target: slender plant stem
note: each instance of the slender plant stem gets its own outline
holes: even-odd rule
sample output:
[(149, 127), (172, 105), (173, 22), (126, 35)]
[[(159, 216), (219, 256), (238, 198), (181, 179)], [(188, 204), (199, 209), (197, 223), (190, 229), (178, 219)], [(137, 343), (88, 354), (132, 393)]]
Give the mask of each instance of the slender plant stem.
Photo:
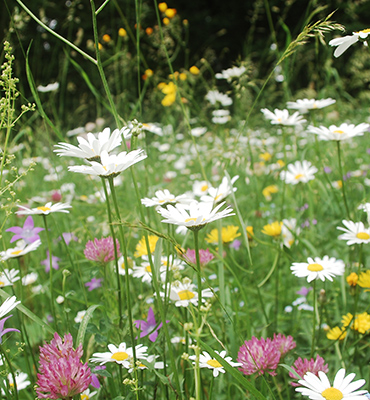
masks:
[(219, 256), (218, 265), (218, 274), (219, 282), (220, 294), (220, 298), (221, 304), (225, 307), (225, 279), (224, 272), (223, 255), (223, 251), (222, 230), (222, 219), (217, 220), (218, 234), (218, 252)]
[(347, 200), (345, 186), (345, 181), (343, 173), (341, 158), (341, 149), (340, 142), (338, 139), (337, 143), (337, 147), (338, 161), (339, 170), (342, 184), (342, 189), (343, 199), (347, 215), (347, 218), (350, 219), (350, 214), (348, 205)]
[(53, 277), (52, 256), (52, 247), (51, 240), (48, 228), (47, 220), (47, 216), (44, 214), (42, 214), (43, 219), (44, 223), (47, 240), (49, 256), (49, 264), (50, 268), (49, 273), (49, 279), (51, 306), (52, 315), (54, 320), (55, 327), (57, 327), (57, 322), (55, 309), (54, 298)]
[(16, 378), (13, 367), (9, 358), (6, 351), (3, 347), (1, 343), (0, 345), (0, 350), (9, 367), (10, 373), (12, 377), (13, 381), (13, 385), (14, 385), (13, 389), (14, 395), (15, 400), (18, 400), (18, 391), (16, 382)]
[(314, 353), (315, 345), (316, 324), (316, 315), (317, 301), (316, 284), (316, 280), (314, 280), (313, 283), (313, 321), (311, 349), (310, 357), (312, 358)]
[(196, 261), (196, 265), (198, 293), (198, 328), (200, 327), (201, 323), (201, 315), (202, 295), (202, 289), (201, 268), (200, 264), (199, 247), (199, 240), (198, 235), (199, 231), (194, 229), (193, 233), (194, 237), (194, 242)]

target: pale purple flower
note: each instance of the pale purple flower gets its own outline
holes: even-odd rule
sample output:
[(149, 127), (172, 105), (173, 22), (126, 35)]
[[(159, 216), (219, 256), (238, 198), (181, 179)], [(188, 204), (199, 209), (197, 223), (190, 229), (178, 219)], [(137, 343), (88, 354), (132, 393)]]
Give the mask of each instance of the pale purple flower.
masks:
[(91, 279), (91, 281), (85, 283), (85, 286), (88, 287), (88, 291), (91, 291), (98, 288), (102, 286), (101, 284), (102, 278), (97, 279), (95, 277)]
[(264, 339), (265, 338), (258, 339), (253, 336), (251, 340), (245, 342), (239, 349), (237, 361), (241, 363), (242, 367), (238, 369), (246, 375), (250, 375), (257, 373), (260, 375), (267, 373), (273, 376), (276, 375), (275, 369), (276, 371), (281, 356), (280, 352), (270, 338)]
[[(163, 326), (162, 322), (158, 325), (157, 325), (152, 307), (150, 307), (148, 312), (148, 316), (146, 321), (144, 320), (138, 320), (134, 321), (136, 328), (140, 330), (140, 338), (144, 337), (148, 335), (149, 335), (149, 340), (153, 342), (155, 342), (158, 336), (158, 330)], [(170, 321), (166, 321), (167, 324)]]
[[(85, 247), (84, 253), (86, 258), (90, 260), (95, 261), (102, 263), (107, 263), (115, 259), (114, 246), (113, 238), (109, 236), (110, 237), (99, 239), (96, 238), (92, 241), (88, 241)], [(118, 258), (121, 256), (119, 244), (118, 240), (116, 238), (117, 254)]]
[(324, 172), (328, 174), (332, 172), (332, 169), (330, 167), (326, 166), (324, 168)]
[[(323, 371), (324, 373), (328, 373), (328, 364), (325, 364), (325, 360), (317, 354), (316, 359), (312, 358), (310, 360), (299, 357), (294, 363), (292, 368), (303, 380), (303, 378), (307, 372), (310, 372), (317, 376), (319, 371)], [(289, 372), (289, 376), (294, 379), (298, 378), (291, 372)], [(300, 384), (291, 381), (291, 385), (296, 387)]]
[(241, 241), (237, 239), (235, 239), (230, 245), (231, 248), (233, 248), (238, 251), (239, 250), (241, 245)]
[(302, 296), (306, 297), (308, 293), (312, 290), (312, 287), (306, 288), (308, 287), (302, 286), (300, 290), (295, 293), (298, 294)]
[[(47, 256), (45, 260), (41, 261), (41, 265), (44, 265), (45, 267), (45, 271), (47, 274), (50, 270), (50, 263), (49, 250), (46, 251)], [(59, 269), (59, 265), (58, 263), (61, 259), (58, 257), (52, 255), (52, 259), (51, 264), (53, 269), (57, 270)]]
[[(201, 266), (204, 266), (214, 259), (214, 255), (207, 249), (205, 250), (201, 249), (199, 250), (199, 254), (200, 262)], [(184, 256), (184, 258), (188, 261), (193, 264), (196, 264), (196, 257), (195, 250), (191, 249), (190, 250), (189, 247)]]
[[(99, 389), (101, 385), (98, 377), (99, 373), (97, 374), (92, 373), (91, 376), (92, 377), (91, 386), (92, 386), (97, 389)], [(104, 365), (99, 365), (94, 368), (93, 372), (95, 372), (99, 370), (105, 370), (106, 368), (106, 366)]]
[(83, 352), (81, 343), (75, 351), (73, 348), (73, 340), (71, 334), (66, 334), (63, 341), (56, 332), (54, 338), (50, 343), (40, 347), (40, 371), (37, 375), (38, 380), (36, 390), (38, 398), (61, 399), (66, 400), (81, 393), (88, 388), (91, 382), (91, 371), (87, 364), (82, 364), (81, 359)]
[(65, 232), (60, 236), (58, 238), (59, 241), (64, 240), (67, 246), (72, 240), (74, 241), (78, 241), (78, 239), (75, 234), (69, 232)]
[(286, 353), (296, 347), (296, 343), (294, 341), (292, 336), (285, 336), (280, 333), (277, 336), (274, 332), (274, 336), (272, 341), (276, 348), (281, 354), (282, 357), (284, 357)]
[(4, 318), (0, 319), (0, 345), (2, 342), (2, 336), (7, 333), (12, 331), (21, 332), (17, 329), (13, 328), (8, 328), (4, 329), (4, 325), (7, 319), (8, 319), (13, 316), (11, 315), (8, 316)]
[(16, 226), (6, 229), (7, 232), (11, 232), (15, 234), (12, 238), (10, 242), (11, 243), (18, 240), (22, 239), (28, 244), (30, 244), (36, 241), (36, 240), (40, 240), (38, 233), (44, 230), (44, 228), (38, 227), (34, 227), (34, 222), (32, 217), (31, 215), (26, 218), (23, 227), (20, 227)]

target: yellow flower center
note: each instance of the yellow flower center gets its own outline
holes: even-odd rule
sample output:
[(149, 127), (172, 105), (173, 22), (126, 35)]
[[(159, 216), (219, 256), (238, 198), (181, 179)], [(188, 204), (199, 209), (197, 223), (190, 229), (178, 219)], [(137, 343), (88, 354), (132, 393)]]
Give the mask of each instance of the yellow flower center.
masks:
[(85, 394), (81, 394), (81, 400), (89, 400), (89, 396)]
[(111, 359), (118, 361), (122, 361), (127, 359), (128, 357), (129, 359), (129, 355), (125, 352), (117, 352), (113, 354), (112, 353)]
[(204, 185), (201, 187), (201, 191), (204, 192), (208, 189), (208, 185)]
[(152, 272), (151, 267), (151, 266), (149, 265), (145, 267), (145, 271), (149, 273), (151, 273)]
[(189, 300), (195, 297), (195, 294), (192, 292), (188, 290), (182, 290), (177, 293), (181, 301), (182, 300)]
[(357, 32), (355, 32), (359, 34), (360, 33), (370, 33), (370, 29), (368, 28)]
[(220, 194), (215, 197), (214, 201), (218, 201), (218, 200), (223, 194), (222, 193)]
[(17, 250), (12, 252), (11, 251), (11, 255), (17, 255), (21, 253), (23, 251), (21, 250)]
[(301, 178), (305, 176), (302, 174), (297, 174), (295, 177), (296, 180), (299, 180)]
[(341, 400), (343, 397), (343, 393), (339, 390), (335, 388), (331, 387), (329, 388), (324, 390), (321, 394), (326, 400)]
[(370, 239), (370, 235), (368, 233), (364, 232), (360, 232), (356, 234), (356, 236), (357, 238), (362, 240), (366, 240)]
[(0, 281), (0, 287), (1, 287), (5, 286), (5, 282)]
[(324, 269), (321, 264), (315, 263), (311, 263), (313, 264), (309, 264), (307, 267), (308, 270), (314, 272), (322, 271)]
[(196, 222), (197, 218), (187, 218), (185, 221), (186, 223), (192, 221)]
[(37, 207), (37, 210), (44, 211), (42, 212), (51, 211), (51, 208), (43, 206), (39, 207)]
[(333, 133), (342, 134), (345, 132), (341, 130), (336, 130), (334, 131), (333, 132)]
[(223, 366), (216, 360), (214, 359), (210, 359), (212, 360), (208, 360), (207, 363), (209, 365), (214, 368), (219, 368)]

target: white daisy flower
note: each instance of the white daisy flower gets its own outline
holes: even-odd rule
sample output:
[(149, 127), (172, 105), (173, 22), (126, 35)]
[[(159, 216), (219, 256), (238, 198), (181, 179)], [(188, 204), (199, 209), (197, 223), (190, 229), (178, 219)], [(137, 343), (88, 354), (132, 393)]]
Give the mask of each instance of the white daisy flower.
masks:
[[(176, 281), (171, 284), (169, 289), (170, 291), (169, 295), (169, 299), (174, 302), (176, 307), (187, 307), (190, 303), (196, 306), (198, 305), (198, 293), (195, 285), (190, 282), (184, 282)], [(202, 290), (202, 301), (205, 302), (204, 298), (213, 297), (213, 293), (209, 288)], [(164, 297), (164, 292), (160, 294)]]
[(216, 110), (212, 111), (212, 122), (216, 124), (224, 124), (228, 122), (231, 119), (229, 110)]
[(60, 143), (54, 146), (58, 149), (54, 150), (59, 156), (67, 156), (81, 158), (88, 160), (88, 161), (99, 160), (102, 152), (104, 151), (109, 152), (120, 145), (122, 141), (122, 133), (126, 128), (126, 127), (121, 130), (115, 129), (111, 135), (110, 128), (106, 128), (96, 136), (94, 133), (87, 133), (87, 139), (81, 137), (77, 137), (79, 144), (77, 147), (67, 143)]
[(338, 46), (334, 53), (334, 57), (338, 57), (344, 53), (349, 47), (361, 39), (364, 40), (366, 39), (370, 32), (370, 29), (365, 29), (357, 32), (353, 32), (352, 35), (348, 35), (343, 37), (332, 39), (329, 43), (329, 45), (334, 46)]
[(55, 212), (69, 213), (70, 212), (66, 209), (73, 207), (70, 205), (71, 204), (58, 202), (59, 203), (52, 204), (52, 202), (49, 202), (42, 206), (34, 208), (30, 208), (23, 206), (19, 205), (18, 207), (22, 209), (18, 211), (17, 210), (16, 214), (25, 215), (48, 215)]
[(265, 109), (261, 109), (261, 110), (264, 115), (266, 119), (270, 120), (271, 124), (275, 125), (294, 126), (300, 125), (307, 121), (297, 112), (293, 113), (295, 114), (289, 115), (289, 114), (288, 110), (284, 109), (284, 110), (275, 109), (274, 112), (269, 111), (268, 109), (264, 108)]
[[(102, 365), (108, 362), (115, 362), (119, 364), (128, 369), (131, 368), (131, 362), (133, 359), (133, 348), (131, 347), (127, 348), (126, 343), (122, 342), (118, 347), (112, 344), (108, 345), (109, 352), (99, 353), (94, 353), (92, 358), (90, 358), (90, 362), (98, 362)], [(148, 347), (144, 346), (142, 344), (135, 346), (136, 359), (140, 359), (147, 357), (147, 351)]]
[(293, 164), (288, 164), (286, 171), (280, 171), (280, 178), (286, 182), (287, 184), (291, 184), (295, 185), (301, 182), (306, 183), (311, 180), (315, 179), (314, 174), (319, 170), (314, 166), (312, 166), (311, 162), (304, 160), (303, 162), (297, 161)]
[(297, 101), (293, 102), (287, 102), (287, 107), (290, 109), (294, 109), (298, 111), (299, 113), (303, 114), (308, 112), (311, 110), (320, 109), (331, 105), (335, 103), (337, 101), (331, 98), (318, 100), (304, 98), (306, 99), (298, 99)]
[(199, 196), (199, 197), (208, 193), (208, 189), (211, 187), (207, 181), (197, 181), (197, 180), (193, 183), (192, 190), (195, 196)]
[(90, 161), (90, 166), (69, 166), (68, 170), (73, 172), (93, 175), (94, 176), (98, 176), (106, 178), (111, 177), (115, 177), (128, 168), (146, 158), (147, 156), (142, 149), (138, 149), (130, 152), (122, 152), (116, 155), (109, 155), (107, 151), (102, 151), (100, 157), (101, 163), (94, 161)]
[[(158, 357), (159, 359), (159, 355), (151, 355), (149, 356), (140, 358), (148, 362), (149, 363), (154, 365), (151, 366), (155, 369), (164, 369), (164, 362), (162, 361), (155, 361)], [(147, 366), (142, 363), (140, 363), (137, 367), (137, 368), (142, 370), (147, 369)], [(127, 371), (130, 373), (133, 372), (133, 368), (131, 368)]]
[(370, 243), (370, 229), (365, 227), (362, 222), (356, 222), (345, 220), (341, 221), (346, 228), (341, 227), (337, 227), (337, 229), (342, 231), (346, 233), (340, 235), (337, 239), (343, 240), (347, 240), (347, 245), (357, 244), (366, 243), (364, 244)]
[(313, 126), (309, 126), (306, 131), (317, 134), (320, 140), (327, 141), (333, 140), (334, 141), (342, 141), (347, 140), (353, 137), (359, 136), (363, 136), (364, 132), (368, 131), (370, 125), (366, 123), (362, 123), (356, 126), (353, 124), (344, 123), (339, 126), (332, 125), (328, 128), (321, 126), (318, 128)]
[(0, 319), (2, 318), (12, 310), (19, 304), (21, 303), (21, 301), (17, 301), (15, 296), (11, 296), (13, 297), (8, 297), (2, 304), (0, 307)]
[(216, 73), (215, 75), (216, 79), (226, 79), (229, 81), (242, 75), (246, 70), (245, 66), (237, 67), (236, 66), (225, 70), (222, 70), (221, 73)]
[(211, 202), (215, 204), (217, 204), (222, 201), (229, 195), (237, 190), (237, 188), (233, 187), (234, 182), (240, 177), (237, 175), (232, 178), (229, 183), (229, 181), (227, 177), (223, 178), (221, 183), (217, 188), (211, 187), (208, 188), (208, 194), (201, 197), (201, 201), (206, 202)]
[(222, 106), (230, 106), (233, 102), (231, 98), (227, 95), (216, 90), (210, 90), (205, 97), (212, 105), (214, 105), (218, 102), (221, 103)]
[(159, 136), (163, 136), (163, 131), (162, 127), (158, 124), (154, 123), (143, 123), (142, 125), (142, 129), (155, 134)]
[(59, 88), (59, 83), (57, 82), (53, 82), (55, 83), (49, 83), (49, 84), (45, 86), (41, 85), (37, 86), (37, 91), (44, 93), (58, 90)]
[[(15, 372), (15, 380), (17, 388), (17, 391), (24, 389), (30, 385), (31, 383), (28, 379), (28, 374), (20, 371)], [(14, 384), (13, 377), (11, 373), (10, 372), (7, 376), (10, 388), (14, 388)], [(2, 394), (5, 394), (3, 390), (2, 389)]]
[(80, 399), (83, 400), (90, 400), (92, 396), (93, 397), (96, 393), (97, 395), (97, 391), (92, 391), (91, 393), (89, 388), (85, 390), (81, 393), (80, 394)]
[(366, 204), (362, 204), (359, 206), (358, 207), (359, 210), (364, 210), (362, 211), (366, 212), (367, 216), (367, 221), (370, 226), (370, 203), (364, 203)]
[(190, 134), (195, 137), (199, 137), (203, 135), (207, 132), (208, 129), (205, 127), (197, 127), (192, 129), (191, 128)]
[[(124, 256), (122, 255), (118, 260), (118, 262), (119, 274), (124, 276), (126, 272), (126, 270), (124, 262)], [(133, 271), (133, 269), (136, 265), (134, 260), (132, 258), (128, 257), (128, 264), (129, 268), (128, 269), (129, 275), (132, 275)]]
[(357, 390), (367, 382), (363, 379), (353, 382), (352, 381), (355, 376), (354, 372), (345, 377), (345, 369), (340, 369), (335, 376), (333, 384), (331, 384), (327, 376), (323, 371), (319, 371), (317, 376), (311, 372), (307, 372), (302, 379), (297, 382), (304, 387), (297, 387), (295, 390), (303, 395), (308, 397), (312, 400), (365, 400), (368, 398), (364, 395), (368, 390)]
[(41, 240), (37, 238), (37, 240), (30, 244), (29, 244), (23, 240), (21, 240), (16, 243), (16, 247), (8, 249), (4, 251), (0, 252), (0, 259), (1, 261), (5, 261), (11, 258), (15, 258), (20, 257), (28, 253), (37, 249), (41, 244)]
[[(199, 364), (200, 368), (205, 368), (212, 369), (213, 371), (213, 376), (216, 377), (218, 376), (220, 372), (225, 373), (224, 367), (216, 359), (211, 357), (206, 351), (203, 351), (203, 353), (199, 355)], [(242, 365), (241, 363), (233, 362), (231, 357), (230, 356), (226, 357), (226, 352), (225, 350), (220, 352), (216, 351), (214, 352), (216, 353), (221, 357), (229, 364), (233, 367), (237, 367)], [(195, 360), (197, 355), (188, 356), (190, 360)], [(193, 363), (195, 366), (195, 361)]]
[(233, 215), (232, 210), (229, 206), (220, 212), (219, 210), (226, 202), (219, 203), (214, 209), (212, 202), (198, 202), (194, 201), (188, 206), (177, 204), (174, 206), (168, 205), (167, 209), (161, 207), (158, 211), (165, 219), (161, 222), (169, 223), (181, 226), (185, 226), (189, 229), (194, 230), (198, 230), (205, 226), (207, 223)]
[[(136, 266), (133, 268), (133, 272), (132, 276), (138, 278), (142, 278), (142, 282), (145, 282), (150, 283), (152, 280), (152, 270), (149, 261), (143, 261), (140, 266)], [(166, 266), (162, 265), (159, 270), (159, 274), (161, 275), (161, 279), (162, 277), (163, 273), (165, 277), (166, 271)]]
[(295, 241), (295, 236), (299, 236), (300, 230), (297, 226), (297, 221), (294, 217), (290, 219), (283, 219), (283, 224), (281, 228), (281, 235), (283, 239), (283, 245), (289, 248), (292, 246)]
[(192, 199), (188, 199), (186, 195), (184, 195), (176, 196), (170, 193), (169, 190), (165, 189), (163, 190), (157, 190), (155, 193), (155, 197), (141, 199), (141, 203), (147, 207), (151, 207), (156, 206), (166, 207), (169, 204), (174, 204), (183, 202), (187, 200), (191, 200)]
[(86, 314), (87, 310), (81, 310), (83, 311), (78, 311), (76, 317), (74, 319), (75, 323), (81, 323), (83, 319)]
[(22, 285), (25, 286), (32, 284), (36, 282), (38, 278), (38, 273), (36, 272), (32, 272), (26, 275), (22, 278)]
[(325, 282), (325, 279), (332, 281), (334, 276), (339, 276), (344, 274), (345, 266), (344, 262), (342, 260), (338, 260), (333, 257), (330, 257), (326, 255), (322, 259), (318, 257), (312, 258), (308, 258), (306, 263), (293, 263), (290, 268), (293, 274), (298, 277), (307, 277), (308, 282), (318, 279)]
[[(176, 336), (172, 338), (171, 337), (171, 342), (172, 344), (176, 344), (180, 343), (184, 345), (186, 344), (186, 338), (182, 336)], [(188, 341), (189, 339), (189, 344), (193, 343), (192, 342), (192, 340), (189, 336)]]
[(8, 270), (10, 269), (5, 269), (1, 272), (0, 273), (0, 287), (9, 286), (14, 285), (12, 284), (20, 279), (20, 277), (16, 275), (20, 274), (19, 273), (19, 270), (14, 269)]

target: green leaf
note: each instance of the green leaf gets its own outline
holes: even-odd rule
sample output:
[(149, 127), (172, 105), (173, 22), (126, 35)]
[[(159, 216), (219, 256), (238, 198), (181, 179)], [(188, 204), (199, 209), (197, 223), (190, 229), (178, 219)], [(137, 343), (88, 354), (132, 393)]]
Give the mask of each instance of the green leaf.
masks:
[(289, 372), (293, 373), (295, 376), (296, 377), (292, 379), (302, 379), (302, 377), (298, 375), (298, 373), (291, 367), (285, 364), (279, 364), (279, 366), (281, 366), (287, 370)]
[(89, 320), (91, 319), (92, 315), (96, 308), (100, 306), (101, 305), (93, 305), (89, 307), (80, 324), (80, 325), (77, 336), (77, 342), (76, 347), (81, 344), (83, 344), (84, 338)]

